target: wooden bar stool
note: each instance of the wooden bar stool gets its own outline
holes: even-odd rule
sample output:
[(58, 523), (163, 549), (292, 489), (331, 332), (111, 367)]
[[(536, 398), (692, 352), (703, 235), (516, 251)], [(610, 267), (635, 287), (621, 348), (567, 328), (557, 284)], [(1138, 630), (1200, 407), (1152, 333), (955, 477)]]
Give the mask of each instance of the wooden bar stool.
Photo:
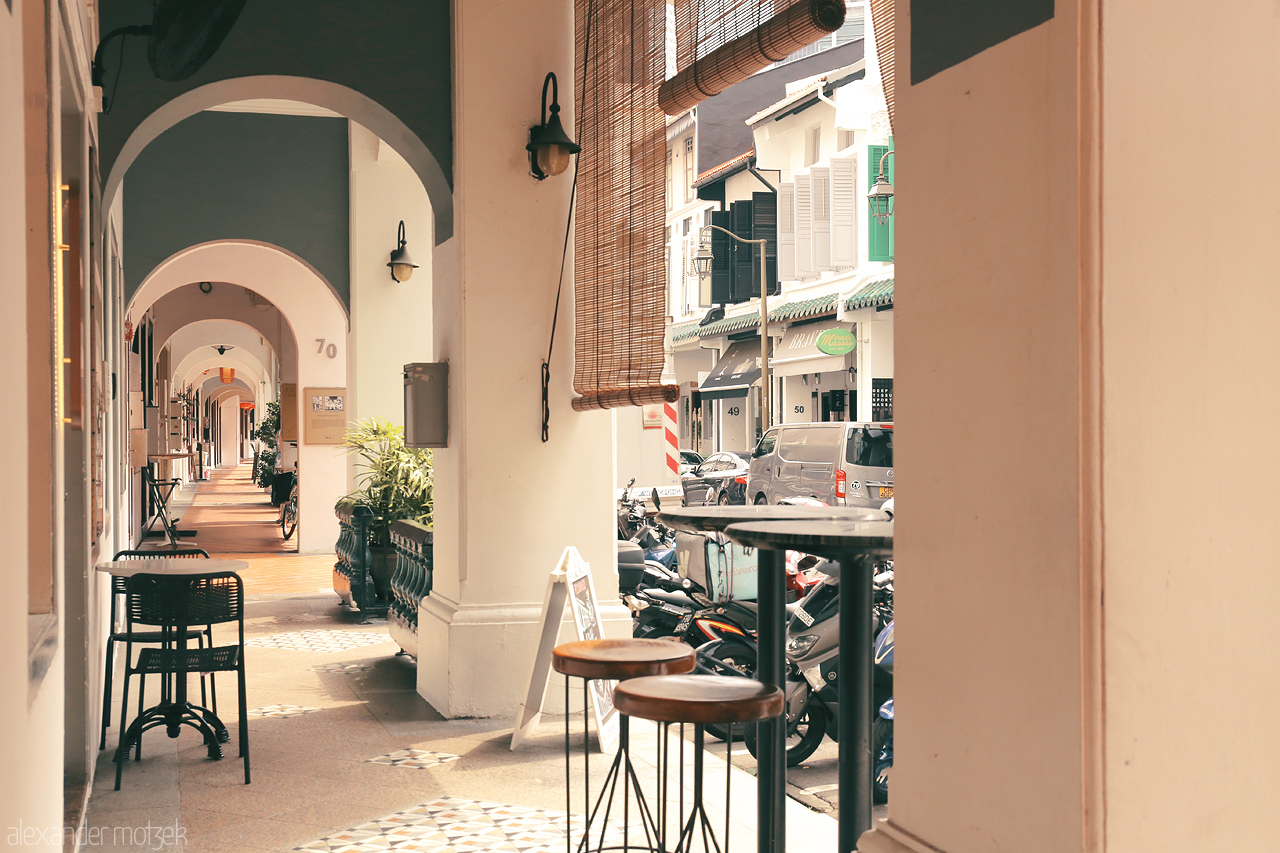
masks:
[[(600, 817), (600, 840), (597, 850), (603, 850), (614, 793), (621, 777), (623, 792), (623, 849), (629, 848), (629, 832), (631, 793), (633, 787), (647, 842), (646, 847), (654, 851), (664, 851), (665, 827), (665, 811), (660, 800), (657, 818), (649, 811), (630, 758), (629, 719), (621, 715), (619, 722), (619, 748), (594, 806), (591, 802), (589, 762), (590, 681), (624, 681), (629, 679), (675, 675), (693, 671), (697, 655), (692, 648), (682, 643), (655, 639), (598, 639), (559, 644), (553, 651), (553, 668), (565, 676), (566, 822), (571, 811), (570, 760), (569, 677), (583, 678), (584, 718), (584, 827), (578, 851), (588, 851), (591, 828), (603, 806), (604, 812)], [(573, 848), (571, 827), (566, 824), (566, 852), (572, 853)]]
[[(729, 813), (732, 766), (726, 755), (725, 833), (722, 846), (718, 844), (703, 802), (703, 769), (704, 725), (712, 723), (727, 727), (729, 736), (725, 743), (732, 743), (734, 724), (756, 722), (781, 715), (785, 698), (781, 690), (750, 678), (707, 675), (672, 675), (637, 678), (623, 682), (615, 689), (614, 700), (624, 724), (628, 717), (634, 716), (662, 723), (694, 723), (694, 787), (692, 808), (686, 821), (681, 813), (681, 832), (673, 853), (690, 853), (697, 834), (701, 831), (704, 851), (728, 851), (730, 824)], [(659, 796), (665, 798), (665, 792), (660, 790)]]

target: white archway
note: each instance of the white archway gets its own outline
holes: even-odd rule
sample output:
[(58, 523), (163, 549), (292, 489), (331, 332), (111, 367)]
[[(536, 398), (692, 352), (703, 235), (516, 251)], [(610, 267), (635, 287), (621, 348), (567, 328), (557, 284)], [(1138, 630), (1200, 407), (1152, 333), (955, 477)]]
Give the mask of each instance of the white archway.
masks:
[(346, 86), (318, 79), (273, 75), (257, 75), (213, 82), (179, 95), (151, 114), (135, 128), (113, 163), (103, 191), (103, 208), (110, 209), (127, 170), (143, 149), (163, 132), (184, 119), (204, 110), (230, 102), (263, 98), (289, 100), (320, 106), (346, 116), (367, 128), (396, 150), (411, 165), (430, 197), (434, 221), (434, 236), (437, 246), (453, 236), (452, 190), (441, 167), (424, 143), (395, 115), (372, 99)]
[[(148, 275), (134, 295), (126, 314), (135, 324), (151, 305), (176, 289), (201, 281), (229, 282), (247, 287), (269, 300), (283, 314), (298, 340), (297, 388), (299, 405), (305, 387), (347, 387), (347, 313), (323, 277), (304, 261), (280, 247), (255, 241), (229, 240), (195, 245), (171, 256)], [(300, 535), (300, 553), (322, 553), (332, 550), (339, 530), (333, 508), (336, 499), (347, 490), (347, 460), (340, 447), (298, 442), (298, 461), (306, 484), (300, 489), (300, 512), (310, 520)], [(303, 424), (300, 404), (296, 410), (297, 423)], [(216, 360), (228, 364), (229, 354)]]
[(223, 282), (208, 282), (210, 290), (207, 294), (200, 289), (200, 283), (194, 282), (186, 286), (171, 291), (148, 306), (154, 326), (155, 340), (162, 342), (158, 349), (173, 341), (179, 331), (196, 323), (219, 321), (238, 323), (254, 330), (272, 347), (283, 369), (291, 379), (296, 351), (294, 332), (278, 309), (265, 298), (240, 285)]
[(174, 372), (173, 376), (177, 383), (183, 387), (203, 382), (200, 375), (207, 370), (212, 377), (219, 368), (228, 367), (236, 371), (235, 377), (243, 379), (248, 387), (256, 387), (265, 377), (264, 366), (257, 362), (231, 357), (230, 354), (221, 357), (214, 354), (210, 357), (192, 354)]
[(217, 346), (228, 347), (227, 352), (235, 351), (237, 356), (248, 361), (255, 361), (265, 366), (271, 363), (272, 358), (279, 359), (272, 342), (257, 329), (237, 320), (215, 317), (189, 323), (174, 331), (159, 348), (170, 347), (171, 359), (176, 359), (179, 364), (187, 360), (214, 354)]

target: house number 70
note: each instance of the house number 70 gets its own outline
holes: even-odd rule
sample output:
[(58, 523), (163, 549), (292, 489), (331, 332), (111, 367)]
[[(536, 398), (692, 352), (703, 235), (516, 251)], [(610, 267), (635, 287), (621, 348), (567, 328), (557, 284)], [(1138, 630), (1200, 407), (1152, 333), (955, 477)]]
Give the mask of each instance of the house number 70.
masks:
[(317, 354), (324, 354), (332, 359), (337, 357), (337, 346), (333, 343), (329, 343), (326, 348), (325, 339), (315, 339), (318, 345)]

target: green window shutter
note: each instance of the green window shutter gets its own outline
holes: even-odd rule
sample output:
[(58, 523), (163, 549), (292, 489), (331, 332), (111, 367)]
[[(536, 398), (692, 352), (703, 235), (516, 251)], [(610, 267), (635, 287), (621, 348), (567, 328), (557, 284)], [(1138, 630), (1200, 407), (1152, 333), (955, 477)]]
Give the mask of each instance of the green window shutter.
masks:
[[(868, 214), (869, 260), (874, 261), (892, 262), (894, 258), (894, 217), (890, 217), (887, 223), (882, 224)], [(889, 145), (868, 145), (868, 189), (874, 184), (878, 176), (880, 160), (892, 147), (892, 138)], [(897, 157), (891, 156), (886, 161), (885, 166), (889, 182), (894, 184), (894, 162)]]

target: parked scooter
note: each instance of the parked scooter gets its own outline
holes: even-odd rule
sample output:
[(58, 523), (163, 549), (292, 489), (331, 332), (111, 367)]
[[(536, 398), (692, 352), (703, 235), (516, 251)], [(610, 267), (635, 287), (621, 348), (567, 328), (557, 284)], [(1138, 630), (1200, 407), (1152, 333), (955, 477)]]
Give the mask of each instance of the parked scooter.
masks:
[[(635, 542), (644, 548), (646, 559), (660, 563), (671, 570), (675, 568), (675, 543), (672, 531), (661, 523), (648, 517), (646, 504), (644, 500), (632, 496), (631, 491), (635, 481), (634, 476), (624, 489), (618, 503), (617, 516), (618, 540)], [(660, 509), (660, 500), (655, 492), (653, 496), (656, 506)]]
[[(826, 562), (818, 567), (827, 577), (813, 587), (794, 609), (787, 629), (786, 650), (788, 674), (785, 690), (787, 730), (787, 765), (794, 766), (804, 761), (817, 749), (825, 735), (839, 739), (839, 565)], [(893, 572), (890, 564), (884, 564), (873, 580), (873, 631), (878, 634), (882, 625), (892, 618), (892, 590)], [(892, 696), (891, 672), (877, 666), (874, 683), (874, 708)], [(755, 732), (748, 727), (746, 743), (753, 756), (756, 751)], [(873, 734), (873, 753), (879, 753), (879, 737)], [(705, 652), (714, 656), (715, 650), (709, 649)]]
[[(872, 753), (874, 757), (873, 772), (873, 795), (876, 803), (887, 803), (889, 778), (893, 762), (893, 734), (894, 700), (891, 694), (888, 699), (880, 705), (873, 727)], [(874, 650), (874, 659), (877, 667), (892, 676), (894, 655), (894, 624), (891, 619), (877, 638)]]

